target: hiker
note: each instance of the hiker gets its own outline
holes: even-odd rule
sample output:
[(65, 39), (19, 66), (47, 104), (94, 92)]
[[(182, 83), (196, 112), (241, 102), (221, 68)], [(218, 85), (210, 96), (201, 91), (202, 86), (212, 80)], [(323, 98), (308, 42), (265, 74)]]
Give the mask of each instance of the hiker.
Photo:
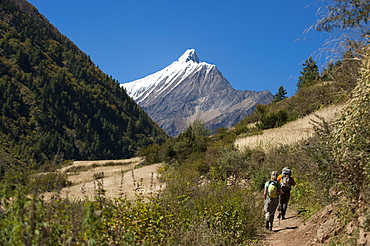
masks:
[(294, 179), (291, 175), (291, 171), (288, 167), (284, 167), (281, 174), (277, 177), (277, 181), (281, 184), (282, 192), (280, 199), (278, 210), (279, 211), (278, 218), (286, 219), (286, 217), (285, 217), (287, 209), (290, 196), (291, 187), (296, 185), (296, 183)]
[(279, 203), (279, 197), (281, 193), (281, 185), (277, 180), (277, 171), (272, 171), (270, 180), (265, 183), (264, 194), (265, 201), (264, 203), (264, 207), (266, 223), (266, 229), (272, 231), (274, 217), (276, 209)]

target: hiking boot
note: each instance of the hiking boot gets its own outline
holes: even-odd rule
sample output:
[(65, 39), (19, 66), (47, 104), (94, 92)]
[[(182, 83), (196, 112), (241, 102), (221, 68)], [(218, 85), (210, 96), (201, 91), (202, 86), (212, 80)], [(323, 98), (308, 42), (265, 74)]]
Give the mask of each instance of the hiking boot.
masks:
[(281, 218), (281, 214), (279, 213), (277, 217), (279, 220)]
[(272, 231), (273, 231), (271, 226), (270, 228), (269, 226), (269, 230)]
[(269, 221), (266, 221), (266, 229), (269, 229)]

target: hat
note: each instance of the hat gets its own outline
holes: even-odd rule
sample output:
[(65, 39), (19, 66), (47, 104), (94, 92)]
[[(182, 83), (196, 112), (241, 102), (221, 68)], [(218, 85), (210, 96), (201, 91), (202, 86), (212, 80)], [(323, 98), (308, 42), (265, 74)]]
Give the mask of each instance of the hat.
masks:
[(271, 175), (271, 179), (277, 179), (277, 175), (278, 177), (277, 172), (278, 171), (272, 171)]

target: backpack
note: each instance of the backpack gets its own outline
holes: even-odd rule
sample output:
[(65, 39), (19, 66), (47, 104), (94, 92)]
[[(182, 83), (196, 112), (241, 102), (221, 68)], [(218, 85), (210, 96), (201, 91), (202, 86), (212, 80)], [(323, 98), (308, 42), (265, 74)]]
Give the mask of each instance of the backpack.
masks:
[(290, 180), (291, 170), (287, 168), (284, 168), (282, 172), (282, 176), (281, 181), (282, 188), (285, 192), (286, 191), (291, 189), (291, 185)]
[(278, 198), (278, 185), (276, 181), (269, 181), (269, 183), (267, 187), (267, 194), (269, 198)]

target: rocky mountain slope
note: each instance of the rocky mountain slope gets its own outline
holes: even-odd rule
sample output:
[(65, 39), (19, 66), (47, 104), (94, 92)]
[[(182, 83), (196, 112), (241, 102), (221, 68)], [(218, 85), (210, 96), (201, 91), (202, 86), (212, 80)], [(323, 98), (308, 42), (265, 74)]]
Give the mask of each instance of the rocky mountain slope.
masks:
[(257, 104), (266, 104), (272, 101), (273, 95), (268, 91), (255, 92), (247, 90), (243, 91), (234, 89), (218, 69), (214, 65), (204, 62), (200, 62), (199, 58), (194, 49), (188, 49), (179, 59), (160, 71), (138, 80), (123, 84), (122, 85), (130, 96), (148, 113), (151, 118), (155, 121), (170, 135), (174, 136), (186, 129), (187, 126), (196, 119), (200, 119), (213, 131), (221, 127), (230, 127), (252, 112)]

